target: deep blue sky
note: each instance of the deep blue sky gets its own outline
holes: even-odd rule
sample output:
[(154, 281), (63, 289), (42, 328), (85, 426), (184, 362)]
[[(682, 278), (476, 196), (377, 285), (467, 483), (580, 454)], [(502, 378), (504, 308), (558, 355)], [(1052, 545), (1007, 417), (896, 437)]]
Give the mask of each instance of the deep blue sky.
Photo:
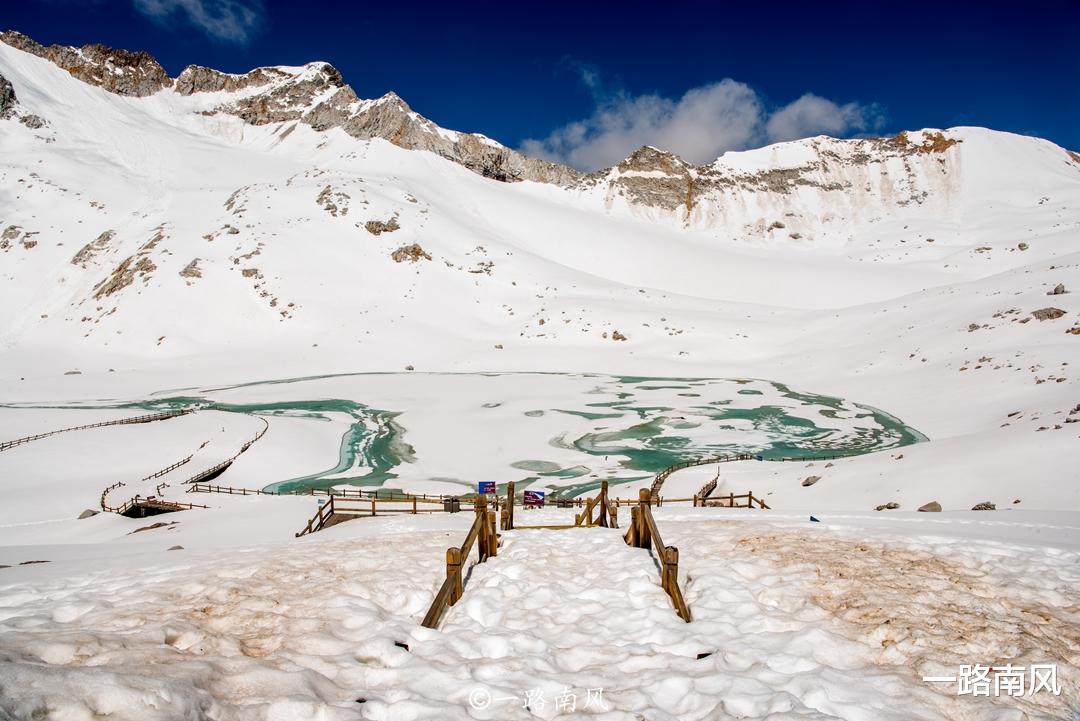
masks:
[[(582, 68), (595, 72), (603, 88), (601, 102), (652, 94), (677, 101), (686, 91), (730, 78), (751, 86), (766, 109), (783, 106), (810, 92), (835, 102), (872, 108), (872, 121), (861, 130), (888, 133), (907, 128), (969, 124), (1042, 136), (1073, 149), (1080, 149), (1080, 2), (887, 3), (749, 3), (539, 2), (335, 3), (256, 0), (23, 0), (3, 3), (0, 26), (23, 31), (41, 42), (78, 45), (93, 42), (151, 52), (173, 76), (191, 62), (238, 73), (259, 65), (330, 61), (362, 97), (375, 97), (393, 89), (418, 111), (446, 127), (484, 133), (516, 148), (527, 138), (544, 138), (563, 125), (592, 116), (598, 100), (582, 80)], [(247, 23), (215, 28), (220, 37), (190, 19), (202, 9), (212, 13), (224, 6), (253, 8)], [(761, 136), (741, 143), (759, 144)]]

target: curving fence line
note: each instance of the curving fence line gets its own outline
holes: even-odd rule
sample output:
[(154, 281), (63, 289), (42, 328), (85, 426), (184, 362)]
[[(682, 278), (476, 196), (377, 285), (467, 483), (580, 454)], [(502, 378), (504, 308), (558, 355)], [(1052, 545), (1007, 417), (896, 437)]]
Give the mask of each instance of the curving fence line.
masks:
[[(116, 507), (107, 506), (107, 496), (112, 490), (127, 485), (124, 481), (120, 481), (103, 490), (101, 497), (102, 510), (123, 515), (135, 506), (155, 507), (161, 510), (180, 510), (186, 508), (208, 508), (204, 505), (169, 501), (137, 495)], [(264, 425), (252, 438), (242, 444), (239, 451), (229, 458), (209, 468), (202, 470), (181, 482), (181, 485), (196, 484), (200, 481), (216, 476), (226, 469), (243, 453), (264, 436), (270, 425), (265, 418), (259, 417)], [(193, 454), (140, 480), (141, 483), (162, 476), (184, 465), (192, 460)], [(171, 484), (163, 483), (156, 487), (156, 493), (160, 494), (162, 490)]]
[(37, 440), (62, 433), (108, 426), (142, 423), (146, 423), (161, 420), (165, 420), (193, 413), (195, 409), (184, 409), (175, 411), (168, 411), (145, 415), (61, 429), (33, 435), (8, 441), (0, 442), (0, 452)]

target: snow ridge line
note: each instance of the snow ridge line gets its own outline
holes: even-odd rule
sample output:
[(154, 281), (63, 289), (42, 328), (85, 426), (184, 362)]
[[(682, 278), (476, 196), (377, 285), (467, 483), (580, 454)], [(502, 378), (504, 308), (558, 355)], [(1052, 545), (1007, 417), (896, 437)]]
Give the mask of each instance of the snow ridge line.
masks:
[(3, 442), (0, 442), (0, 452), (33, 441), (61, 433), (108, 426), (150, 422), (169, 419), (193, 413), (195, 409), (184, 409), (173, 411), (167, 411), (140, 416), (60, 429)]

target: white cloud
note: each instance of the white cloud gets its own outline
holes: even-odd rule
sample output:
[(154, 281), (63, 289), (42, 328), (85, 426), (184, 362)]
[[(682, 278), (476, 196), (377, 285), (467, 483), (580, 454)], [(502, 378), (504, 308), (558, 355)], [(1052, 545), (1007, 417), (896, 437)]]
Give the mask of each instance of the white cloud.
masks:
[(195, 26), (214, 39), (231, 42), (244, 43), (250, 40), (262, 25), (265, 15), (262, 0), (134, 0), (134, 8), (160, 24), (167, 24), (177, 16)]
[(808, 93), (786, 106), (773, 112), (766, 123), (765, 132), (770, 142), (786, 141), (819, 134), (842, 135), (855, 130), (864, 130), (876, 121), (876, 110), (854, 103), (849, 103), (841, 106), (827, 99)]
[(528, 139), (520, 147), (524, 153), (568, 164), (579, 169), (590, 170), (615, 164), (642, 145), (652, 145), (674, 153), (694, 163), (710, 162), (727, 150), (739, 150), (818, 134), (843, 135), (873, 127), (880, 122), (876, 108), (852, 103), (841, 105), (809, 93), (786, 106), (770, 111), (762, 97), (746, 84), (729, 79), (689, 90), (678, 100), (651, 94), (635, 96), (619, 93), (605, 97), (595, 92), (598, 82), (593, 69), (583, 79), (596, 98), (597, 106), (588, 118), (570, 123), (542, 139)]

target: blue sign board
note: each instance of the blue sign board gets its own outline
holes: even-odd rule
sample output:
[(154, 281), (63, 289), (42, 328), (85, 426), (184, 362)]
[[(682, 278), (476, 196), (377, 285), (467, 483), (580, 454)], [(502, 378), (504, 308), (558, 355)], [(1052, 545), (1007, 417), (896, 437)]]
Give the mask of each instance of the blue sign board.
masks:
[(480, 481), (478, 484), (478, 494), (482, 495), (487, 494), (496, 494), (496, 485), (494, 481)]
[(526, 508), (540, 508), (544, 506), (545, 492), (540, 491), (527, 490), (523, 492), (523, 506)]

